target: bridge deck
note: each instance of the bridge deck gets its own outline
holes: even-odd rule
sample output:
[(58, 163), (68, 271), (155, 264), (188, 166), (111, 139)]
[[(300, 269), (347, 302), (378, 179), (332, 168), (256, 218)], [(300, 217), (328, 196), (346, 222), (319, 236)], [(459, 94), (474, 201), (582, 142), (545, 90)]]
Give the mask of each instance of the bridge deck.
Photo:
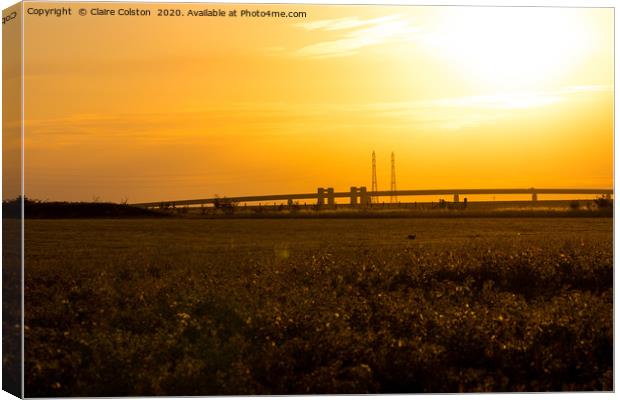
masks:
[[(372, 191), (366, 192), (366, 196), (370, 197), (387, 196), (417, 196), (440, 195), (465, 195), (488, 194), (502, 195), (503, 194), (528, 194), (532, 195), (551, 194), (579, 194), (602, 195), (613, 195), (613, 189), (557, 188), (503, 188), (498, 189), (438, 189), (420, 190)], [(253, 196), (248, 196), (221, 198), (212, 198), (185, 200), (177, 200), (157, 202), (139, 203), (133, 204), (134, 206), (147, 207), (158, 207), (164, 204), (179, 206), (198, 205), (214, 204), (219, 201), (223, 200), (234, 203), (255, 202), (266, 202), (282, 200), (311, 200), (328, 199), (327, 193), (322, 196), (315, 192), (313, 193), (291, 194), (284, 194)], [(335, 198), (350, 198), (353, 192), (334, 192), (328, 196)]]

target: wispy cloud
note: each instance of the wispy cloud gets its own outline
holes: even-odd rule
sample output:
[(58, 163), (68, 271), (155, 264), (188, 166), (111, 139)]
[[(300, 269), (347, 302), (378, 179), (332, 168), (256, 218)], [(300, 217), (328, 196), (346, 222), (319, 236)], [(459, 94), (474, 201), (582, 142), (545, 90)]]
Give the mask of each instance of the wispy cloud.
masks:
[(375, 18), (362, 20), (357, 17), (348, 17), (335, 19), (321, 20), (296, 24), (294, 25), (306, 30), (320, 30), (331, 31), (357, 28), (384, 22), (387, 19), (393, 18), (395, 16), (390, 16), (386, 17)]
[(551, 107), (560, 103), (572, 101), (594, 93), (613, 92), (613, 87), (608, 85), (584, 85), (564, 87), (554, 90), (505, 93), (396, 102), (381, 102), (350, 104), (311, 103), (301, 104), (277, 103), (242, 103), (199, 110), (172, 112), (113, 115), (83, 114), (51, 119), (30, 120), (26, 122), (26, 137), (29, 145), (36, 143), (49, 147), (49, 136), (54, 135), (54, 145), (61, 146), (95, 137), (102, 138), (145, 140), (156, 143), (226, 143), (232, 136), (237, 140), (276, 140), (285, 136), (326, 131), (350, 132), (377, 127), (377, 130), (423, 128), (430, 131), (453, 130), (494, 123), (500, 120), (513, 117), (521, 111)]
[(409, 40), (413, 34), (418, 30), (409, 24), (411, 23), (398, 15), (392, 15), (383, 17), (367, 19), (362, 19), (355, 17), (314, 21), (294, 25), (308, 31), (334, 32), (333, 38), (304, 46), (294, 51), (295, 56), (314, 58), (328, 58), (348, 56), (358, 54), (361, 49), (386, 43), (395, 40)]
[(409, 102), (377, 103), (368, 106), (366, 112), (373, 112), (380, 116), (403, 120), (413, 124), (427, 126), (434, 129), (451, 130), (487, 124), (515, 115), (515, 112), (530, 109), (537, 109), (577, 99), (581, 95), (592, 93), (609, 92), (613, 91), (613, 87), (608, 85), (584, 85), (559, 88), (555, 90), (499, 93), (494, 94), (423, 100)]
[(562, 89), (559, 92), (563, 94), (571, 94), (589, 92), (608, 92), (613, 91), (613, 86), (609, 85), (580, 85), (578, 86), (569, 86)]

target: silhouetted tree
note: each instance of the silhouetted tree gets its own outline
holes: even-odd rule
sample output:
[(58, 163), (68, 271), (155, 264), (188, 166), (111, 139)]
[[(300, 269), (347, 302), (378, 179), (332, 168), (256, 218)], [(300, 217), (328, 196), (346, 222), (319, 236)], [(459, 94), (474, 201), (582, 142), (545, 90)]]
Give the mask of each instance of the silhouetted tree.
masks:
[(613, 205), (612, 201), (607, 197), (603, 196), (602, 196), (595, 199), (594, 202), (598, 207), (599, 208), (611, 208)]

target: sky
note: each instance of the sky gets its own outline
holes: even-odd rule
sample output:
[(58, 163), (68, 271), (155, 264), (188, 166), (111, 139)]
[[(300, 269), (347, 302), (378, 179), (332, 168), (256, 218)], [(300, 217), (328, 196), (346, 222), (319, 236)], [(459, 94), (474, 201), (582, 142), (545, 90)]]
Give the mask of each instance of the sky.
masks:
[[(379, 190), (390, 189), (390, 152), (395, 152), (398, 189), (550, 187), (612, 188), (613, 184), (613, 9), (597, 8), (433, 7), (412, 6), (298, 6), (214, 6), (225, 11), (245, 9), (307, 12), (306, 18), (69, 16), (57, 18), (25, 16), (25, 188), (27, 197), (44, 200), (138, 202), (228, 196), (314, 192), (318, 186), (344, 191), (351, 186), (371, 186), (371, 152), (376, 151)], [(173, 5), (183, 12), (206, 9), (205, 5)], [(32, 7), (53, 7), (51, 3), (26, 3)], [(136, 4), (155, 13), (157, 7)]]
[[(21, 112), (21, 54), (21, 44), (19, 39), (21, 26), (16, 18), (3, 25), (2, 30), (2, 94), (3, 98), (2, 107), (2, 200), (14, 199), (21, 194), (21, 155), (22, 151), (21, 132), (22, 125)], [(3, 18), (10, 18), (13, 12), (19, 11), (19, 6), (13, 6), (3, 10)]]

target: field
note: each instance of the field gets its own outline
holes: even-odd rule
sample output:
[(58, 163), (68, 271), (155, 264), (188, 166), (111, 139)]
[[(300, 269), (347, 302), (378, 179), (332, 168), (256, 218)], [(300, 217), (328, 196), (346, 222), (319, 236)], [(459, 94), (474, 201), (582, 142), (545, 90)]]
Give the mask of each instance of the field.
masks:
[(26, 358), (26, 396), (71, 396), (351, 393), (612, 390), (613, 326), (612, 318), (613, 290), (612, 218), (269, 219), (166, 219), (26, 220)]

